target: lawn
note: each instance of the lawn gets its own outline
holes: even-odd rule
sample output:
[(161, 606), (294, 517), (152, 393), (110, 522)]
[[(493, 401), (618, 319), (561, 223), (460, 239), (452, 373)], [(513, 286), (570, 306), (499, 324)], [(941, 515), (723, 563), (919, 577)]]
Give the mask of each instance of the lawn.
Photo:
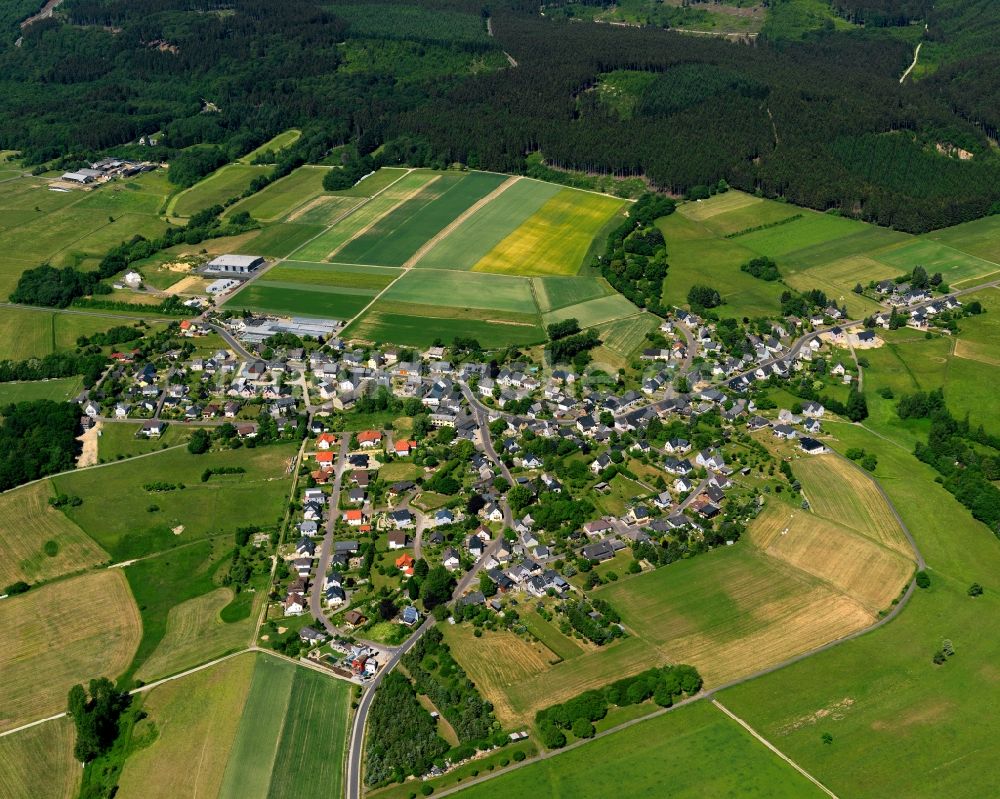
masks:
[[(72, 722), (67, 719), (58, 719), (0, 739), (0, 794), (7, 799), (77, 799), (81, 770), (73, 755), (75, 733)], [(44, 779), (39, 778), (40, 773), (44, 775)]]
[(591, 277), (541, 277), (531, 279), (532, 285), (540, 310), (544, 313), (605, 296), (613, 293), (613, 289), (602, 279)]
[(109, 462), (152, 452), (185, 442), (189, 437), (191, 431), (180, 423), (170, 423), (159, 439), (151, 439), (136, 435), (140, 429), (139, 425), (131, 423), (102, 422), (98, 442), (98, 454), (100, 462)]
[(619, 199), (566, 188), (561, 190), (547, 201), (544, 205), (475, 264), (474, 271), (540, 276), (549, 275), (573, 275), (577, 273), (594, 238), (612, 216), (621, 211), (626, 203)]
[(268, 141), (253, 150), (239, 159), (239, 163), (248, 164), (252, 163), (254, 159), (270, 151), (277, 153), (297, 142), (301, 135), (301, 131), (296, 129), (290, 129), (278, 134)]
[[(862, 447), (878, 455), (878, 477), (917, 541), (928, 563), (931, 588), (917, 591), (900, 617), (881, 629), (775, 673), (725, 692), (721, 700), (839, 795), (857, 797), (910, 796), (972, 798), (993, 792), (993, 740), (1000, 731), (1000, 701), (996, 689), (1000, 640), (984, 633), (1000, 618), (1000, 542), (933, 479), (937, 473), (914, 458), (909, 451), (856, 426), (829, 423), (838, 447)], [(940, 667), (930, 659), (945, 637), (952, 641), (957, 654)], [(969, 598), (965, 589), (974, 581), (986, 587), (984, 596)], [(834, 744), (824, 746), (819, 736), (829, 732)]]
[(172, 197), (167, 208), (168, 217), (189, 217), (199, 211), (217, 204), (221, 205), (231, 198), (239, 197), (250, 185), (255, 178), (269, 173), (274, 167), (233, 163), (222, 167), (193, 186)]
[[(295, 454), (295, 444), (281, 444), (253, 449), (218, 451), (196, 456), (189, 453), (186, 448), (170, 450), (144, 458), (60, 476), (53, 481), (58, 491), (82, 497), (82, 506), (67, 509), (67, 515), (119, 561), (173, 548), (207, 536), (234, 532), (237, 527), (253, 524), (269, 524), (282, 515), (289, 490), (289, 478), (285, 477), (286, 464)], [(247, 470), (245, 474), (217, 476), (205, 483), (200, 480), (205, 467), (242, 466)], [(184, 484), (186, 488), (167, 491), (148, 491), (142, 486), (157, 482)]]
[(66, 695), (73, 684), (102, 676), (113, 678), (123, 670), (132, 656), (142, 634), (140, 616), (124, 576), (118, 570), (104, 570), (50, 584), (0, 602), (0, 703), (3, 710), (0, 731), (11, 729), (25, 723), (65, 710)]
[(70, 377), (37, 381), (6, 383), (0, 383), (0, 407), (10, 403), (16, 403), (29, 401), (48, 400), (59, 402), (67, 401), (77, 396), (83, 389), (83, 383), (81, 377)]
[(409, 270), (386, 291), (379, 302), (393, 303), (398, 302), (432, 305), (443, 305), (456, 308), (474, 308), (532, 315), (538, 313), (529, 279), (502, 275), (433, 270)]
[(930, 239), (918, 238), (879, 251), (873, 254), (876, 259), (898, 270), (897, 274), (909, 272), (917, 265), (923, 266), (929, 274), (941, 272), (945, 283), (960, 288), (962, 283), (1000, 271), (999, 265)]
[(254, 218), (264, 222), (272, 222), (287, 215), (323, 193), (323, 179), (330, 168), (311, 166), (303, 166), (267, 186), (262, 190), (230, 207), (226, 212), (227, 216), (246, 211)]
[[(576, 799), (598, 799), (618, 795), (653, 797), (670, 795), (671, 799), (730, 796), (797, 799), (823, 796), (819, 790), (711, 704), (703, 701), (668, 713), (593, 742), (462, 791), (462, 799), (484, 799), (530, 795), (543, 799), (572, 796)], [(720, 757), (724, 758), (724, 767), (720, 767)]]
[(417, 266), (441, 269), (470, 270), (494, 248), (534, 214), (539, 211), (548, 200), (561, 191), (559, 186), (532, 180), (521, 179), (510, 186), (502, 193), (466, 219), (454, 230), (421, 258)]
[(47, 580), (88, 568), (109, 560), (109, 555), (63, 514), (49, 506), (48, 501), (53, 494), (49, 482), (43, 481), (0, 494), (0, 588), (21, 580), (31, 583)]
[(232, 310), (246, 309), (283, 315), (315, 317), (348, 320), (360, 312), (378, 292), (369, 289), (325, 287), (314, 285), (301, 285), (294, 283), (280, 283), (268, 280), (258, 280), (239, 291), (223, 307)]
[(545, 325), (571, 318), (577, 319), (581, 328), (587, 328), (640, 314), (640, 310), (622, 295), (616, 293), (603, 297), (564, 307), (558, 310), (543, 314), (543, 321)]
[(121, 775), (117, 796), (123, 799), (172, 799), (176, 797), (217, 796), (244, 708), (258, 656), (245, 654), (176, 681), (166, 683), (145, 694), (142, 707), (149, 716), (136, 727), (135, 735), (140, 736), (153, 729), (158, 733), (151, 745), (129, 755)]
[(390, 303), (381, 298), (368, 311), (345, 329), (343, 336), (344, 340), (357, 339), (375, 342), (389, 342), (408, 346), (427, 347), (437, 339), (450, 343), (456, 336), (476, 338), (486, 349), (510, 345), (523, 345), (540, 343), (546, 338), (536, 316), (488, 310), (467, 310), (437, 305), (424, 305), (396, 302)]

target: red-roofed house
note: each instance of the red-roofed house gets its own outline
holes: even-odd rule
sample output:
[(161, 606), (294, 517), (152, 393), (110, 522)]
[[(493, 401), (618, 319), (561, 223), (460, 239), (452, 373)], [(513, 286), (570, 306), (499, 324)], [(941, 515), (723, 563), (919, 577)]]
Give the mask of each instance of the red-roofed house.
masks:
[(374, 430), (367, 430), (359, 433), (357, 437), (359, 444), (362, 448), (369, 448), (377, 446), (381, 443), (382, 437), (381, 432)]
[(316, 438), (316, 448), (322, 450), (329, 450), (337, 445), (337, 438), (334, 434), (327, 432), (323, 432)]
[(414, 572), (414, 559), (408, 554), (405, 553), (398, 558), (397, 557), (396, 564), (397, 568), (407, 576), (412, 576)]
[(324, 467), (332, 467), (334, 462), (334, 453), (327, 451), (325, 452), (317, 452), (315, 456), (317, 463)]
[(345, 519), (350, 526), (360, 527), (364, 522), (364, 515), (362, 511), (358, 509), (353, 510), (347, 510), (345, 513)]
[(416, 446), (416, 442), (411, 440), (404, 440), (400, 441), (396, 441), (394, 447), (396, 456), (407, 457), (412, 453)]

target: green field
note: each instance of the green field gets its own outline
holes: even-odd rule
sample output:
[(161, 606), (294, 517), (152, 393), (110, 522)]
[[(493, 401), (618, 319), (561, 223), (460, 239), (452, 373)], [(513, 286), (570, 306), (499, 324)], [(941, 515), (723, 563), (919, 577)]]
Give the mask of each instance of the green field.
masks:
[[(898, 269), (898, 273), (909, 272), (917, 265), (923, 266), (929, 274), (941, 271), (945, 284), (961, 287), (962, 283), (1000, 272), (1000, 264), (987, 261), (954, 248), (929, 239), (919, 238), (877, 252), (874, 256), (880, 261)], [(949, 238), (956, 239), (953, 233)]]
[(992, 215), (977, 220), (925, 234), (923, 238), (935, 241), (988, 261), (1000, 263), (1000, 216)]
[(537, 344), (545, 340), (545, 334), (539, 324), (537, 315), (481, 310), (467, 310), (445, 306), (430, 306), (397, 302), (388, 303), (381, 299), (345, 329), (343, 335), (344, 340), (355, 339), (376, 342), (389, 342), (409, 346), (428, 347), (437, 339), (450, 343), (456, 337), (471, 337), (477, 339), (483, 347), (491, 348), (509, 345)]
[(377, 292), (373, 290), (348, 288), (330, 288), (313, 285), (279, 284), (269, 281), (258, 280), (240, 291), (225, 304), (226, 309), (245, 309), (284, 315), (329, 318), (347, 320), (359, 313), (371, 300)]
[(201, 210), (239, 196), (249, 187), (254, 178), (270, 173), (272, 167), (235, 163), (223, 166), (196, 184), (171, 198), (167, 210), (168, 216), (188, 217)]
[(788, 270), (786, 282), (796, 290), (807, 291), (814, 288), (823, 290), (830, 298), (847, 305), (851, 318), (860, 318), (882, 310), (882, 306), (866, 297), (855, 294), (853, 290), (857, 282), (867, 286), (868, 281), (894, 278), (899, 274), (899, 270), (878, 261), (868, 255), (851, 255), (822, 265), (811, 267), (801, 271)]
[[(879, 479), (918, 542), (928, 564), (932, 588), (917, 591), (900, 617), (877, 631), (742, 686), (723, 692), (723, 702), (839, 795), (857, 797), (911, 796), (924, 797), (945, 795), (965, 799), (993, 792), (993, 740), (1000, 731), (1000, 701), (996, 689), (999, 648), (996, 636), (982, 634), (1000, 616), (1000, 542), (934, 480), (936, 473), (897, 445), (852, 425), (828, 424), (840, 447), (862, 447), (877, 454)], [(957, 654), (942, 666), (934, 666), (930, 657), (945, 637), (952, 640)], [(984, 596), (972, 600), (965, 588), (975, 580), (987, 588)], [(819, 737), (829, 731), (834, 744), (824, 746)]]
[(604, 738), (461, 791), (462, 799), (485, 799), (529, 795), (543, 799), (566, 797), (601, 799), (613, 795), (689, 797), (765, 797), (769, 799), (819, 797), (824, 794), (712, 705), (704, 701), (673, 711)]
[(437, 270), (409, 270), (380, 297), (380, 303), (413, 303), (429, 305), (443, 305), (456, 308), (477, 308), (496, 311), (501, 314), (508, 312), (533, 315), (537, 312), (529, 280), (517, 277)]
[(800, 212), (798, 207), (785, 203), (759, 198), (736, 191), (729, 191), (706, 200), (682, 204), (676, 212), (702, 224), (716, 235), (721, 237), (742, 232), (757, 226), (774, 223), (788, 218)]
[(296, 129), (290, 129), (279, 134), (239, 159), (239, 163), (250, 164), (257, 157), (265, 153), (270, 150), (276, 153), (294, 144), (301, 136), (301, 131)]
[(268, 282), (303, 284), (311, 286), (362, 289), (376, 291), (383, 289), (397, 277), (403, 273), (398, 269), (385, 267), (373, 267), (350, 264), (319, 264), (312, 262), (287, 261), (276, 266), (267, 273)]
[(543, 315), (544, 324), (547, 325), (570, 318), (576, 318), (582, 328), (586, 328), (639, 314), (639, 309), (623, 296), (619, 294), (613, 294), (607, 296), (564, 307)]
[(239, 202), (227, 209), (226, 216), (245, 211), (255, 218), (263, 222), (272, 222), (288, 214), (323, 193), (322, 181), (329, 168), (310, 166), (302, 166), (291, 173), (270, 184), (259, 192)]
[(470, 270), (496, 246), (540, 209), (546, 202), (561, 190), (557, 185), (522, 179), (509, 187), (491, 202), (468, 218), (420, 259), (417, 266), (444, 269)]
[(67, 401), (77, 396), (83, 389), (82, 379), (78, 377), (66, 378), (24, 382), (0, 383), (0, 407), (10, 403), (41, 400), (49, 400), (59, 402)]
[(980, 301), (985, 313), (979, 316), (968, 317), (961, 322), (959, 335), (955, 350), (957, 356), (1000, 367), (1000, 290), (992, 288), (978, 293), (962, 297), (963, 303), (968, 304), (974, 301)]
[(583, 654), (584, 650), (576, 641), (563, 635), (555, 625), (541, 617), (535, 610), (522, 615), (521, 620), (532, 635), (536, 638), (555, 655), (562, 660), (568, 660)]
[(346, 739), (349, 684), (285, 661), (259, 654), (249, 693), (219, 795), (220, 799), (283, 799), (301, 795), (339, 796), (342, 789), (342, 773)]
[(295, 210), (288, 218), (296, 223), (326, 227), (333, 225), (341, 218), (347, 215), (349, 211), (363, 202), (365, 198), (339, 196), (339, 195), (326, 194), (316, 198)]
[(788, 253), (860, 232), (867, 227), (866, 223), (830, 214), (824, 214), (802, 208), (798, 210), (803, 216), (795, 221), (764, 230), (746, 234), (731, 240), (759, 254), (778, 259)]
[(347, 197), (371, 197), (382, 191), (405, 175), (408, 170), (401, 168), (383, 167), (365, 178), (351, 188), (338, 191), (334, 194)]
[(185, 442), (189, 437), (190, 431), (179, 423), (169, 424), (166, 431), (157, 440), (135, 435), (140, 428), (138, 424), (105, 422), (101, 426), (100, 436), (98, 440), (98, 456), (101, 461), (108, 462), (144, 454)]
[(266, 227), (246, 245), (256, 254), (279, 258), (287, 257), (293, 252), (303, 247), (311, 239), (320, 235), (325, 228), (321, 225), (316, 225), (292, 223), (280, 223)]
[[(901, 232), (869, 225), (859, 231), (829, 241), (795, 250), (781, 257), (780, 264), (791, 272), (808, 269), (852, 256), (865, 255), (884, 247), (912, 240), (912, 236)], [(866, 282), (866, 278), (859, 276), (862, 282)]]
[[(60, 492), (83, 497), (83, 505), (67, 509), (68, 516), (120, 561), (177, 547), (193, 540), (223, 533), (232, 533), (238, 527), (255, 523), (269, 523), (281, 516), (289, 488), (285, 465), (295, 454), (295, 444), (280, 444), (248, 450), (212, 452), (199, 456), (191, 455), (186, 448), (175, 449), (131, 461), (59, 476), (52, 481)], [(207, 466), (245, 466), (247, 473), (217, 477), (203, 483), (199, 477)], [(185, 484), (185, 489), (149, 493), (142, 486), (160, 481)]]
[(647, 343), (645, 338), (646, 334), (659, 326), (660, 319), (649, 313), (643, 313), (635, 316), (607, 323), (598, 327), (598, 332), (602, 342), (602, 348), (619, 358), (626, 359), (640, 349)]
[(605, 296), (614, 292), (602, 279), (590, 277), (542, 277), (531, 279), (535, 296), (541, 312), (546, 313), (568, 306)]
[(454, 220), (471, 205), (486, 196), (506, 180), (504, 176), (485, 173), (444, 174), (426, 185), (416, 197), (405, 201), (368, 230), (345, 246), (338, 255), (338, 259), (346, 262), (393, 266), (401, 266), (424, 244)]
[[(73, 755), (74, 738), (75, 734), (72, 722), (65, 718), (49, 722), (0, 739), (0, 794), (7, 799), (74, 799), (78, 795), (81, 770)], [(44, 779), (39, 779), (39, 774), (44, 774)]]
[(495, 246), (473, 266), (474, 271), (478, 271), (535, 276), (577, 274), (595, 237), (611, 218), (622, 210), (626, 203), (616, 198), (564, 188), (547, 200), (541, 208)]

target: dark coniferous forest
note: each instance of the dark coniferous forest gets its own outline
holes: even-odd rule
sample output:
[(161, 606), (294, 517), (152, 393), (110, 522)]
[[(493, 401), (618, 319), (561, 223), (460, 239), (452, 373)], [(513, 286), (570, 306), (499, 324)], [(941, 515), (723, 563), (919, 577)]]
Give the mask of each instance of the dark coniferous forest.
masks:
[[(216, 162), (240, 156), (283, 129), (299, 125), (309, 141), (352, 145), (362, 156), (379, 150), (384, 160), (434, 165), (460, 161), (475, 167), (523, 173), (528, 155), (538, 152), (554, 167), (647, 178), (656, 189), (679, 195), (724, 180), (732, 186), (914, 232), (945, 226), (1000, 210), (1000, 157), (993, 150), (1000, 126), (1000, 57), (990, 50), (1000, 27), (1000, 7), (989, 0), (831, 0), (831, 12), (850, 23), (847, 29), (825, 28), (788, 40), (768, 31), (752, 42), (548, 18), (528, 0), (353, 0), (349, 3), (301, 0), (65, 0), (53, 18), (33, 23), (16, 46), (24, 3), (0, 17), (0, 148), (21, 150), (28, 163), (68, 166), (105, 151), (132, 153), (140, 136), (159, 133), (156, 157), (194, 162), (191, 147), (214, 145), (202, 161)], [(607, 74), (642, 77), (628, 112), (607, 104), (600, 89)], [(930, 59), (917, 75), (899, 83), (920, 39)]]

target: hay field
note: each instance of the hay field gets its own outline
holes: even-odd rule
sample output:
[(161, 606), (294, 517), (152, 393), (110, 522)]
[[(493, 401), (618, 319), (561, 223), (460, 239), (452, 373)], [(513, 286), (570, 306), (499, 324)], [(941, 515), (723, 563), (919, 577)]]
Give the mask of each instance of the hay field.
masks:
[(747, 234), (735, 239), (743, 246), (759, 254), (778, 259), (780, 264), (780, 257), (797, 250), (835, 240), (861, 231), (869, 227), (866, 223), (830, 214), (821, 213), (802, 208), (796, 210), (803, 214), (802, 218), (786, 224)]
[(75, 799), (78, 794), (81, 770), (73, 755), (75, 732), (70, 719), (61, 718), (0, 739), (0, 795), (8, 799)]
[(641, 311), (622, 295), (616, 293), (611, 295), (564, 307), (552, 312), (543, 314), (543, 323), (547, 325), (571, 318), (576, 318), (581, 328), (587, 328), (616, 320), (638, 315)]
[(539, 276), (550, 275), (573, 275), (577, 273), (594, 238), (609, 219), (624, 207), (624, 201), (602, 195), (591, 194), (571, 189), (562, 189), (550, 199), (534, 214), (499, 243), (473, 267), (473, 271)]
[(815, 288), (821, 289), (830, 297), (847, 305), (851, 318), (859, 318), (878, 312), (883, 307), (866, 297), (854, 293), (853, 288), (858, 282), (866, 286), (870, 280), (879, 280), (893, 278), (899, 274), (899, 270), (879, 262), (867, 255), (853, 255), (825, 264), (796, 272), (788, 271), (784, 278), (791, 287), (803, 292)]
[(605, 352), (624, 366), (630, 356), (646, 344), (645, 335), (658, 327), (660, 320), (652, 314), (644, 312), (637, 315), (624, 319), (617, 320), (597, 327), (603, 345), (593, 352), (596, 360), (600, 360), (600, 356)]
[(218, 794), (248, 694), (257, 657), (252, 654), (245, 654), (181, 679), (163, 684), (144, 696), (143, 707), (150, 716), (137, 727), (136, 734), (141, 734), (143, 726), (154, 727), (158, 734), (152, 745), (130, 754), (120, 777), (118, 796), (122, 799), (174, 799), (178, 797), (214, 797)]
[(250, 185), (255, 178), (269, 173), (273, 167), (233, 163), (222, 167), (200, 181), (171, 198), (167, 208), (167, 216), (188, 217), (201, 210), (217, 204), (222, 204), (227, 200), (241, 195)]
[[(146, 682), (181, 671), (215, 657), (246, 647), (250, 642), (258, 613), (253, 612), (245, 619), (235, 622), (224, 622), (220, 617), (220, 611), (234, 599), (232, 589), (221, 587), (211, 592), (185, 601), (171, 608), (167, 614), (166, 633), (151, 655), (136, 672), (136, 677)], [(264, 598), (265, 592), (260, 591), (254, 601), (256, 612)]]
[(347, 197), (371, 197), (389, 186), (407, 173), (408, 169), (393, 167), (383, 167), (363, 179), (353, 187), (335, 192), (336, 195)]
[(101, 258), (113, 247), (137, 235), (141, 235), (151, 240), (161, 236), (170, 226), (153, 214), (124, 213), (114, 217), (114, 221), (110, 222), (108, 212), (92, 212), (104, 214), (99, 223), (93, 225), (91, 229), (82, 236), (80, 230), (74, 231), (64, 240), (62, 244), (49, 258), (52, 265), (57, 267), (76, 266), (82, 269), (96, 269)]
[(545, 313), (614, 293), (612, 288), (602, 279), (590, 277), (575, 277), (551, 277), (531, 278), (532, 287), (540, 310)]
[(771, 224), (787, 219), (801, 212), (798, 206), (772, 200), (760, 199), (758, 202), (709, 215), (698, 220), (717, 235), (723, 237), (734, 234), (738, 234), (748, 229), (762, 225)]
[(985, 314), (962, 319), (959, 336), (955, 346), (955, 355), (961, 358), (971, 359), (995, 366), (1000, 365), (1000, 291), (994, 288), (963, 297), (962, 301), (966, 304), (978, 300), (983, 307)]
[(278, 134), (263, 144), (259, 146), (239, 159), (239, 163), (250, 164), (257, 157), (264, 154), (269, 150), (276, 153), (294, 144), (301, 136), (301, 131), (297, 129), (290, 129)]
[(1000, 217), (992, 215), (980, 219), (924, 234), (923, 238), (935, 241), (988, 261), (1000, 263)]
[(929, 274), (941, 272), (945, 283), (954, 287), (960, 287), (964, 283), (1000, 272), (1000, 264), (991, 262), (930, 239), (918, 238), (877, 252), (872, 255), (882, 262), (898, 269), (899, 273), (908, 272), (916, 265), (922, 265)]
[(402, 302), (432, 305), (443, 305), (458, 308), (475, 308), (520, 314), (536, 315), (537, 310), (529, 279), (511, 276), (436, 270), (409, 270), (386, 290), (379, 301), (389, 303)]
[[(32, 583), (85, 569), (108, 560), (110, 556), (62, 513), (48, 505), (49, 496), (55, 496), (47, 480), (0, 494), (0, 587), (22, 580)], [(49, 540), (56, 543), (56, 555), (48, 556), (43, 548)]]
[(750, 540), (765, 553), (830, 584), (839, 591), (858, 600), (873, 613), (888, 609), (892, 600), (896, 599), (907, 583), (914, 569), (913, 562), (894, 550), (889, 549), (856, 532), (815, 514), (772, 501), (752, 524), (749, 531)]
[(765, 200), (738, 190), (731, 190), (724, 193), (715, 195), (707, 199), (683, 203), (677, 207), (677, 213), (687, 218), (700, 222), (721, 215), (759, 206), (763, 204)]
[(532, 180), (520, 179), (484, 207), (475, 212), (421, 258), (416, 266), (441, 269), (470, 270), (496, 246), (540, 209), (550, 199), (560, 191), (559, 186)]
[(271, 222), (283, 217), (323, 193), (323, 179), (330, 168), (311, 166), (302, 166), (289, 174), (270, 184), (260, 191), (228, 208), (224, 214), (228, 216), (245, 211), (258, 220), (264, 222)]
[(0, 384), (0, 407), (10, 403), (41, 400), (50, 400), (56, 402), (65, 402), (79, 395), (83, 388), (83, 383), (80, 377), (65, 378)]
[(0, 602), (0, 672), (4, 675), (0, 685), (0, 731), (64, 710), (68, 690), (73, 684), (100, 676), (114, 678), (124, 670), (136, 649), (142, 632), (139, 613), (123, 574), (117, 570), (105, 570), (50, 584)]
[(857, 467), (836, 456), (828, 454), (798, 459), (793, 466), (794, 473), (801, 483), (813, 511), (865, 535), (908, 558), (912, 557), (912, 550), (890, 508), (878, 491), (871, 478)]

